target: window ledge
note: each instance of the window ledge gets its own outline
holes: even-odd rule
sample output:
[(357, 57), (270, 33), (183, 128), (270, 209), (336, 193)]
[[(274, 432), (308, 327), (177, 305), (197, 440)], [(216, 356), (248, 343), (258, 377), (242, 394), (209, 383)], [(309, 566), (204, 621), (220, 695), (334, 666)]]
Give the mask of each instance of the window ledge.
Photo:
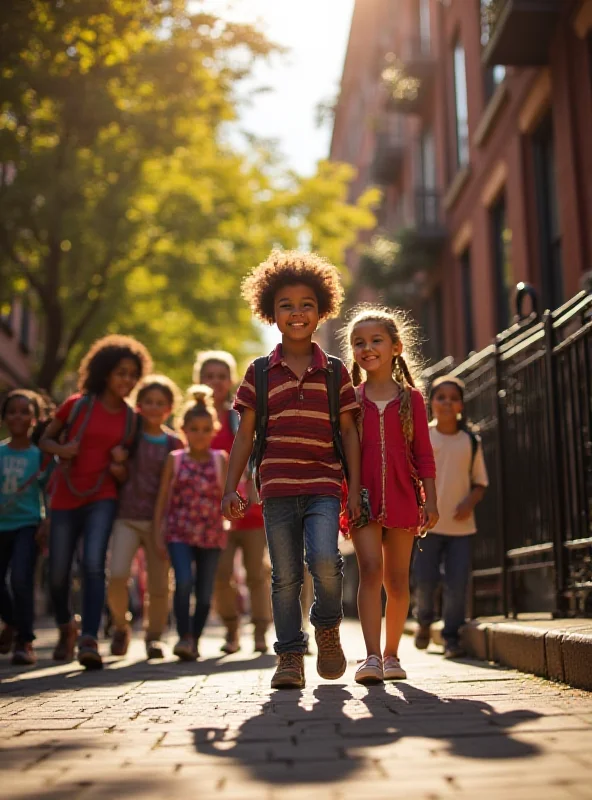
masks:
[(495, 125), (499, 114), (509, 98), (509, 90), (505, 79), (496, 89), (485, 109), (482, 116), (473, 138), (473, 142), (477, 147), (481, 147), (485, 144)]
[(450, 184), (443, 198), (443, 207), (448, 211), (454, 205), (471, 175), (471, 168), (470, 163), (460, 168), (459, 168), (454, 178)]

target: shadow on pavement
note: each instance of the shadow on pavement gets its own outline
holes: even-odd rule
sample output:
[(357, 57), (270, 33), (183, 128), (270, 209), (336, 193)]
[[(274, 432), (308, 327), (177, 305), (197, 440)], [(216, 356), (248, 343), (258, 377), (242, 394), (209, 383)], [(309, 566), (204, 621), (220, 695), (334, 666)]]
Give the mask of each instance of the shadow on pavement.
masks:
[[(255, 779), (272, 782), (279, 773), (283, 783), (338, 782), (367, 766), (373, 748), (417, 738), (444, 741), (447, 752), (461, 757), (480, 759), (514, 759), (532, 757), (541, 752), (537, 746), (512, 739), (509, 729), (514, 725), (541, 716), (528, 710), (499, 713), (482, 700), (446, 699), (403, 683), (397, 683), (395, 693), (383, 686), (370, 687), (361, 702), (369, 713), (360, 716), (359, 703), (344, 685), (320, 686), (313, 691), (314, 703), (299, 691), (275, 692), (256, 717), (252, 717), (242, 724), (233, 739), (227, 739), (226, 730), (206, 727), (193, 729), (194, 742), (197, 752), (239, 764), (250, 771)], [(346, 714), (346, 706), (352, 702), (352, 715)]]

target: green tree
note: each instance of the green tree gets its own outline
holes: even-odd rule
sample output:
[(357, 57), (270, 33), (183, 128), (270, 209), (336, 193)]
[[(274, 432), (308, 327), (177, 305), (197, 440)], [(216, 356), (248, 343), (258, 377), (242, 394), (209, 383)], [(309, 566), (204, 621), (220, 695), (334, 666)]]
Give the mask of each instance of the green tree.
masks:
[(316, 176), (307, 179), (285, 174), (264, 146), (254, 141), (245, 154), (228, 144), (228, 126), (236, 117), (237, 87), (257, 60), (275, 49), (257, 30), (202, 13), (184, 0), (6, 0), (0, 11), (0, 67), (3, 88), (0, 112), (0, 267), (3, 277), (26, 283), (34, 294), (42, 325), (42, 350), (37, 382), (49, 389), (62, 369), (73, 362), (92, 338), (108, 330), (121, 330), (140, 336), (152, 350), (159, 366), (187, 380), (186, 362), (197, 348), (216, 344), (242, 352), (255, 335), (239, 292), (241, 276), (274, 245), (293, 247), (305, 241), (339, 263), (359, 228), (373, 226), (372, 193), (353, 206), (346, 199), (351, 172), (345, 166), (322, 163)]

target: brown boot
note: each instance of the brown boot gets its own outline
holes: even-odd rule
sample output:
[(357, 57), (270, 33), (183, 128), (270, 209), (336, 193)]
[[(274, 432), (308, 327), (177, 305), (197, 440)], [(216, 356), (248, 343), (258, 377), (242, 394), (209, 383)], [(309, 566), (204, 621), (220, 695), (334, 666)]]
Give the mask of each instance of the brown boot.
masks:
[(24, 642), (16, 641), (11, 663), (14, 665), (27, 666), (31, 666), (37, 664), (37, 657), (34, 650), (32, 642)]
[(431, 632), (430, 625), (419, 625), (416, 631), (414, 639), (414, 643), (416, 648), (420, 650), (424, 650), (428, 648), (430, 641), (431, 636)]
[(57, 661), (69, 661), (73, 660), (75, 647), (78, 634), (78, 628), (75, 620), (71, 620), (70, 622), (59, 626), (59, 639), (53, 653), (53, 659)]
[(317, 662), (317, 671), (320, 676), (325, 679), (334, 680), (339, 678), (345, 673), (347, 666), (347, 662), (340, 642), (339, 629), (339, 625), (331, 628), (319, 628), (315, 629), (315, 637), (318, 649)]
[(93, 636), (85, 635), (80, 640), (78, 650), (78, 660), (80, 664), (88, 670), (95, 670), (102, 669), (103, 665), (102, 657), (99, 652), (97, 640)]
[(255, 623), (254, 630), (254, 651), (263, 654), (268, 652), (268, 646), (266, 640), (267, 623)]
[(278, 665), (271, 682), (271, 689), (297, 688), (301, 689), (305, 687), (304, 660), (303, 654), (299, 653), (283, 653), (278, 655)]
[(130, 628), (127, 624), (124, 628), (115, 628), (111, 644), (111, 654), (115, 656), (125, 656), (128, 650), (131, 639), (131, 632)]
[(225, 642), (221, 647), (221, 651), (227, 654), (234, 654), (240, 650), (240, 644), (238, 628), (238, 622), (227, 622), (227, 630)]

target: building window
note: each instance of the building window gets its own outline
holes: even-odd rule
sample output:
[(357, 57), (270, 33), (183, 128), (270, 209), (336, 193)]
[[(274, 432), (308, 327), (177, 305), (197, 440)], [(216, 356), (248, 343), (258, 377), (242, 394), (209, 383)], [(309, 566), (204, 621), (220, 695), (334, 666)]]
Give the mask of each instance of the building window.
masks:
[(461, 43), (457, 41), (453, 53), (453, 64), (455, 107), (456, 164), (459, 169), (469, 163), (469, 143), (468, 110), (466, 77), (465, 54), (464, 48)]
[(431, 29), (430, 6), (430, 0), (419, 0), (419, 28), (421, 47), (421, 53), (429, 54), (431, 46)]
[(474, 337), (474, 329), (472, 299), (472, 282), (471, 251), (469, 246), (462, 254), (460, 258), (461, 290), (464, 338), (464, 349), (467, 354), (473, 352), (475, 348)]
[(440, 361), (444, 356), (445, 351), (444, 342), (444, 329), (443, 306), (442, 291), (441, 287), (437, 287), (433, 292), (430, 298), (423, 303), (421, 310), (421, 318), (422, 326), (425, 337), (425, 351), (428, 358), (434, 363)]
[(562, 258), (562, 240), (557, 201), (552, 115), (550, 113), (533, 134), (532, 139), (535, 174), (535, 189), (537, 208), (540, 254), (542, 299), (544, 308), (556, 309), (563, 301)]
[(507, 224), (507, 216), (505, 195), (503, 194), (490, 211), (493, 240), (493, 250), (496, 292), (496, 318), (498, 333), (509, 327), (514, 316), (512, 307), (514, 288), (514, 283), (511, 254), (512, 234)]
[[(505, 66), (501, 65), (496, 65), (492, 67), (486, 67), (484, 71), (485, 91), (486, 103), (490, 100), (497, 88), (504, 80), (506, 72)], [(488, 43), (490, 38), (492, 21), (492, 16), (494, 5), (490, 0), (481, 0), (481, 44), (483, 49)]]
[(30, 349), (30, 340), (31, 318), (29, 306), (27, 300), (23, 298), (21, 308), (19, 344), (21, 348), (25, 353), (29, 353)]

